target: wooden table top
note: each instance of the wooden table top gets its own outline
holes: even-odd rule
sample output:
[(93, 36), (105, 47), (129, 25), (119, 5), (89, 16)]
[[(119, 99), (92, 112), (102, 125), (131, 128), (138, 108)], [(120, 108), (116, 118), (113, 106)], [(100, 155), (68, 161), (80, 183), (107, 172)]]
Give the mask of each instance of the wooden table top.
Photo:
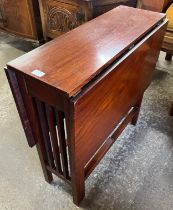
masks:
[[(134, 43), (153, 28), (159, 21), (165, 18), (165, 14), (161, 14), (153, 12), (122, 6), (120, 6), (102, 15), (67, 33), (44, 45), (6, 64), (8, 68), (18, 70), (62, 91), (70, 97), (76, 93), (93, 78), (114, 61)], [(35, 69), (45, 73), (45, 75), (41, 77), (36, 76), (32, 73)]]

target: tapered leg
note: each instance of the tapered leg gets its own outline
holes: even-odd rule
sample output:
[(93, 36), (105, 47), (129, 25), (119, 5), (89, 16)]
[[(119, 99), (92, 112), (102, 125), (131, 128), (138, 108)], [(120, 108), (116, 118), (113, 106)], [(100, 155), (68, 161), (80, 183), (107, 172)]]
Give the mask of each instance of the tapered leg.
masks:
[(78, 207), (80, 204), (80, 203), (83, 199), (85, 195), (85, 184), (84, 171), (83, 169), (78, 167), (78, 169), (73, 172), (72, 177), (72, 183), (73, 197), (73, 201)]
[(166, 55), (165, 60), (170, 61), (172, 60), (173, 54), (169, 53), (166, 53)]
[(51, 183), (53, 179), (52, 173), (46, 168), (46, 155), (43, 145), (40, 145), (38, 144), (36, 145), (39, 157), (41, 163), (42, 169), (45, 179), (48, 183)]
[(68, 143), (69, 154), (70, 168), (71, 174), (70, 172), (71, 177), (72, 193), (73, 197), (73, 201), (78, 207), (84, 198), (85, 194), (85, 180), (84, 167), (82, 162), (81, 161), (80, 152), (76, 150), (75, 139), (74, 120), (74, 104), (72, 104), (71, 102), (67, 105), (65, 115), (66, 123), (66, 127)]
[(170, 110), (170, 116), (173, 116), (173, 103), (172, 106)]
[(135, 126), (137, 123), (139, 115), (141, 105), (143, 97), (143, 95), (137, 102), (135, 106), (134, 105), (135, 111), (136, 112), (133, 118), (132, 119), (131, 124)]

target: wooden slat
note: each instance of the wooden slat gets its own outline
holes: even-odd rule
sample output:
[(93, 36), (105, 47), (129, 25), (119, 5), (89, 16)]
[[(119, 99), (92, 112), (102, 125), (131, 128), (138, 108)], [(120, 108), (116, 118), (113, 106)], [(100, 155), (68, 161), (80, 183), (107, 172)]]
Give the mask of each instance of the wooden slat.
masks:
[(69, 178), (68, 163), (67, 155), (66, 146), (65, 134), (64, 125), (64, 114), (62, 112), (58, 111), (56, 111), (56, 118), (58, 130), (59, 137), (59, 141), (60, 147), (61, 155), (63, 170), (64, 177), (67, 179)]
[(44, 104), (36, 99), (36, 103), (39, 116), (39, 118), (40, 122), (39, 122), (41, 127), (43, 138), (45, 145), (48, 158), (48, 159), (50, 166), (54, 168), (55, 167), (52, 151), (50, 140), (48, 127), (45, 110)]
[(67, 180), (64, 176), (65, 175), (63, 175), (56, 171), (56, 169), (52, 168), (49, 166), (47, 166), (47, 170), (48, 170), (52, 173), (56, 175), (67, 183), (70, 184), (71, 184), (71, 179), (69, 176)]
[(48, 123), (48, 124), (51, 138), (53, 154), (56, 166), (56, 171), (60, 173), (61, 175), (62, 173), (62, 171), (60, 159), (60, 154), (59, 149), (57, 136), (56, 129), (54, 121), (55, 121), (55, 113), (53, 107), (51, 107), (47, 105), (46, 106), (46, 112)]
[[(32, 147), (36, 145), (42, 168), (44, 174), (45, 180), (50, 184), (53, 179), (52, 174), (51, 172), (47, 170), (46, 166), (48, 163), (48, 159), (46, 150), (44, 142), (42, 140), (41, 130), (37, 122), (39, 122), (37, 113), (35, 113), (35, 102), (27, 93), (26, 95), (26, 90), (24, 85), (24, 81), (22, 77), (20, 77), (10, 70), (6, 69), (7, 77), (9, 76), (9, 83), (11, 87), (18, 110), (25, 132), (28, 142), (29, 146)], [(35, 122), (34, 124), (32, 123)]]

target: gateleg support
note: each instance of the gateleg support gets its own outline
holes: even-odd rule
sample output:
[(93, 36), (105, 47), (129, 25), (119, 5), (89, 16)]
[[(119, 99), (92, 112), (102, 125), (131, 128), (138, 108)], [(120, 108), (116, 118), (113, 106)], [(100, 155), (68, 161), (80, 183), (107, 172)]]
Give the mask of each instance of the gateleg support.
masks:
[(131, 124), (135, 126), (137, 123), (139, 116), (141, 105), (143, 97), (143, 94), (141, 98), (140, 96), (140, 98), (137, 102), (134, 107), (136, 113), (135, 114), (133, 118), (132, 119)]

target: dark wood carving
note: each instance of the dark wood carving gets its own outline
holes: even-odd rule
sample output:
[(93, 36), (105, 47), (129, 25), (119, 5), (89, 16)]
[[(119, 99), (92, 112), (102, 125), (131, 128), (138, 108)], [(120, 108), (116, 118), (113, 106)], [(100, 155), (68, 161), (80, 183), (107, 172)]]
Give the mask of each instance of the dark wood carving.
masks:
[(76, 15), (76, 14), (73, 13), (64, 8), (50, 7), (48, 7), (48, 23), (49, 30), (54, 31), (66, 32), (71, 30), (75, 28), (79, 25)]

